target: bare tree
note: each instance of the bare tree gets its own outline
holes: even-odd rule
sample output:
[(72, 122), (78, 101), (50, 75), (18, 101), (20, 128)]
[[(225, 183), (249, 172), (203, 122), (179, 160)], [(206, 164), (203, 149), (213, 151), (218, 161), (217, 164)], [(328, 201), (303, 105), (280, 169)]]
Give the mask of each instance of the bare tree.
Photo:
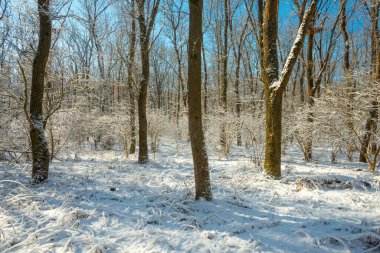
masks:
[[(351, 68), (350, 63), (350, 47), (349, 36), (346, 28), (347, 24), (347, 15), (346, 8), (347, 0), (341, 0), (341, 10), (342, 14), (340, 28), (341, 28), (341, 32), (343, 36), (344, 50), (343, 61), (344, 61), (343, 65), (346, 78), (348, 82), (348, 91), (349, 100), (347, 106), (347, 110), (349, 115), (347, 123), (347, 126), (352, 136), (354, 127), (353, 124), (353, 107), (352, 105), (354, 97), (355, 87), (355, 82)], [(352, 161), (353, 152), (355, 151), (354, 146), (350, 145), (347, 150), (347, 156), (350, 161)]]
[(223, 42), (223, 46), (221, 58), (222, 63), (221, 72), (220, 96), (220, 111), (222, 120), (221, 125), (220, 142), (224, 155), (228, 155), (227, 140), (225, 124), (225, 119), (227, 112), (227, 101), (228, 79), (228, 74), (227, 70), (228, 60), (228, 38), (229, 16), (229, 0), (224, 0), (224, 13)]
[(189, 108), (189, 128), (192, 151), (194, 168), (195, 180), (196, 199), (204, 198), (211, 201), (212, 197), (208, 164), (208, 158), (206, 150), (205, 141), (202, 125), (202, 112), (201, 101), (202, 97), (201, 92), (202, 79), (201, 74), (201, 61), (202, 31), (203, 5), (203, 0), (192, 0), (189, 2), (190, 12), (189, 34), (188, 67)]
[(281, 176), (281, 155), (282, 101), (283, 95), (295, 64), (298, 56), (302, 48), (304, 39), (308, 29), (312, 14), (315, 10), (318, 1), (313, 0), (310, 6), (304, 15), (303, 20), (298, 30), (297, 35), (292, 48), (286, 60), (280, 76), (278, 74), (279, 69), (278, 62), (277, 48), (278, 20), (278, 0), (270, 0), (266, 2), (264, 9), (263, 32), (263, 65), (264, 69), (263, 76), (266, 106), (266, 135), (265, 156), (264, 167), (267, 173), (273, 177), (277, 177)]
[[(242, 28), (241, 30), (236, 27), (239, 25), (233, 25), (233, 17), (239, 7), (238, 3), (235, 8), (230, 13), (231, 18), (229, 20), (230, 34), (230, 38), (232, 46), (235, 59), (235, 68), (234, 87), (235, 97), (236, 95), (235, 107), (236, 115), (238, 120), (237, 131), (237, 145), (240, 146), (242, 145), (242, 141), (240, 129), (240, 118), (241, 114), (242, 106), (240, 95), (240, 69), (242, 54), (244, 43), (246, 39), (248, 26), (248, 18), (245, 18), (241, 24)], [(230, 8), (231, 10), (231, 5)]]
[(38, 0), (38, 10), (40, 25), (38, 46), (33, 63), (32, 76), (32, 82), (30, 102), (30, 135), (32, 147), (33, 166), (32, 171), (32, 181), (35, 183), (42, 183), (48, 179), (49, 167), (49, 156), (48, 143), (45, 134), (43, 119), (43, 97), (44, 93), (45, 71), (46, 66), (49, 55), (51, 45), (52, 29), (52, 23), (50, 13), (50, 0)]
[(177, 74), (178, 82), (177, 105), (177, 114), (176, 116), (177, 124), (179, 123), (179, 119), (181, 108), (181, 93), (182, 95), (182, 102), (185, 109), (187, 106), (187, 90), (185, 86), (185, 81), (183, 77), (183, 49), (186, 43), (180, 36), (183, 31), (182, 27), (183, 25), (183, 18), (184, 14), (183, 9), (184, 0), (180, 0), (177, 2), (173, 0), (168, 0), (168, 10), (165, 14), (167, 20), (169, 25), (170, 29), (168, 36), (167, 36), (173, 46), (176, 60), (177, 60)]
[(166, 58), (169, 54), (167, 49), (164, 43), (156, 43), (154, 48), (152, 50), (151, 62), (152, 70), (152, 84), (151, 95), (152, 93), (151, 100), (153, 103), (155, 109), (162, 110), (164, 106), (164, 101), (165, 87), (169, 80), (170, 68), (169, 62)]
[(139, 150), (138, 163), (146, 163), (149, 159), (148, 152), (147, 129), (147, 116), (146, 112), (147, 106), (147, 96), (149, 83), (150, 73), (150, 59), (151, 39), (150, 39), (158, 9), (161, 0), (154, 0), (152, 4), (150, 0), (137, 0), (138, 18), (140, 34), (139, 33), (141, 56), (141, 61), (142, 67), (141, 71), (142, 77), (139, 89), (138, 100), (138, 108), (139, 130)]
[[(369, 6), (365, 0), (364, 3), (371, 21), (372, 28), (371, 39), (371, 75), (375, 82), (380, 82), (380, 45), (379, 22), (379, 18), (380, 3), (376, 0), (370, 2)], [(365, 127), (365, 133), (363, 137), (361, 150), (359, 160), (361, 162), (367, 162), (366, 158), (372, 134), (377, 131), (377, 123), (379, 115), (379, 103), (378, 99), (374, 99), (371, 104), (369, 115)]]
[[(304, 154), (304, 158), (307, 162), (312, 160), (313, 133), (313, 129), (314, 112), (313, 114), (314, 101), (320, 90), (324, 75), (330, 63), (331, 57), (339, 35), (335, 33), (336, 28), (342, 12), (340, 11), (336, 17), (335, 21), (332, 25), (332, 28), (329, 30), (328, 41), (326, 50), (323, 49), (322, 45), (324, 41), (322, 34), (323, 26), (319, 27), (315, 25), (318, 18), (321, 14), (320, 10), (315, 10), (312, 14), (310, 24), (308, 30), (308, 34), (306, 66), (307, 94), (307, 104), (308, 108), (307, 113), (307, 122), (310, 127), (306, 129), (308, 133), (305, 139), (301, 141), (299, 137), (297, 138), (302, 148)], [(314, 55), (314, 48), (317, 47), (318, 51), (320, 66), (316, 74), (314, 73), (316, 69)], [(315, 45), (315, 39), (317, 34), (321, 34), (319, 37), (319, 44)], [(321, 22), (323, 25), (328, 18), (326, 14)]]
[(136, 21), (135, 1), (131, 0), (131, 30), (129, 38), (129, 58), (127, 70), (127, 86), (129, 90), (129, 107), (130, 121), (129, 119), (131, 139), (130, 148), (129, 153), (134, 154), (135, 153), (136, 143), (136, 127), (135, 112), (136, 110), (135, 105), (136, 89), (133, 83), (133, 67), (135, 63), (135, 59), (136, 37)]
[[(97, 64), (101, 80), (100, 81), (99, 101), (102, 112), (105, 112), (110, 98), (107, 86), (105, 80), (108, 76), (107, 74), (106, 67), (105, 50), (106, 40), (110, 35), (112, 31), (110, 26), (110, 22), (106, 14), (107, 11), (114, 2), (114, 0), (110, 1), (102, 0), (82, 0), (82, 4), (84, 9), (84, 17), (80, 18), (80, 20), (85, 26), (88, 30), (91, 37), (91, 39), (96, 50)], [(111, 46), (108, 48), (112, 50)]]
[[(307, 122), (312, 123), (313, 121), (313, 113), (311, 108), (313, 107), (315, 94), (314, 89), (314, 57), (313, 59), (314, 39), (315, 33), (314, 29), (316, 18), (316, 13), (315, 11), (311, 14), (311, 18), (310, 25), (308, 31), (307, 54), (306, 68), (307, 90), (307, 103), (309, 108), (307, 118)], [(311, 161), (312, 157), (312, 137), (310, 133), (305, 143), (304, 154), (304, 159), (307, 161)]]

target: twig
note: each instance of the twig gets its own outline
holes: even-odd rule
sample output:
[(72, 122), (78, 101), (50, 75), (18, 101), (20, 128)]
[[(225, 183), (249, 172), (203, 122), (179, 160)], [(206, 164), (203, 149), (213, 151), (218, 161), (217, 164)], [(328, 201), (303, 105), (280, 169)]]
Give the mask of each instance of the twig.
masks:
[(28, 84), (27, 79), (25, 74), (25, 70), (19, 61), (17, 59), (17, 63), (19, 67), (20, 73), (22, 77), (24, 85), (24, 97), (25, 95), (23, 109), (28, 122), (30, 125), (30, 127), (33, 127), (34, 125), (31, 120), (27, 111), (28, 101), (28, 88), (27, 90)]

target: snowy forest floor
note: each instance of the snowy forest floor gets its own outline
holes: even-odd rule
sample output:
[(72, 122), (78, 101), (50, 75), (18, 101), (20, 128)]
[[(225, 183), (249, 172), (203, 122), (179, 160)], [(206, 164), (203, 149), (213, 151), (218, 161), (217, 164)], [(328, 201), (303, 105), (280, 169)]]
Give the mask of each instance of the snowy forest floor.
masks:
[(79, 158), (52, 162), (50, 169), (49, 181), (41, 186), (29, 184), (31, 165), (0, 163), (0, 252), (198, 252), (380, 252), (380, 173), (369, 173), (365, 165), (340, 160), (337, 165), (328, 163), (328, 157), (324, 160), (319, 155), (318, 162), (305, 163), (300, 152), (289, 150), (283, 158), (283, 177), (279, 180), (270, 179), (254, 166), (250, 158), (235, 149), (229, 159), (221, 159), (216, 155), (210, 155), (210, 163), (213, 193), (213, 201), (195, 201), (192, 163), (189, 144), (185, 142), (175, 148), (175, 144), (161, 145), (159, 153), (146, 165), (137, 164), (133, 158), (125, 159), (121, 151), (91, 151), (77, 153)]

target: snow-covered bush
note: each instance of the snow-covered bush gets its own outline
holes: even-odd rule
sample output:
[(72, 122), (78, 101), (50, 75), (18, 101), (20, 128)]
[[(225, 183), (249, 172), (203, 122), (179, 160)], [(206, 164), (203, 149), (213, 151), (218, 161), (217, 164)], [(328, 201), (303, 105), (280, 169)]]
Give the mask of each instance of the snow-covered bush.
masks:
[(378, 158), (380, 151), (380, 135), (376, 128), (368, 129), (369, 120), (374, 120), (375, 126), (379, 124), (379, 118), (374, 119), (371, 115), (374, 111), (378, 113), (378, 103), (380, 84), (370, 82), (365, 78), (360, 78), (356, 89), (352, 96), (349, 95), (350, 90), (344, 87), (338, 87), (334, 89), (328, 89), (321, 98), (315, 100), (315, 126), (325, 137), (325, 141), (331, 144), (331, 146), (338, 146), (345, 150), (354, 150), (360, 154), (365, 136), (370, 137), (369, 144), (369, 150), (364, 154), (371, 171), (375, 171)]
[(293, 107), (289, 107), (284, 110), (283, 131), (284, 137), (282, 142), (289, 143), (295, 146), (300, 149), (304, 156), (304, 160), (309, 160), (308, 155), (308, 148), (310, 143), (312, 143), (313, 147), (321, 145), (322, 146), (324, 145), (323, 141), (323, 137), (316, 127), (314, 122), (310, 120), (310, 116), (313, 121), (314, 115), (314, 109), (308, 105), (304, 104), (296, 106)]
[[(226, 113), (223, 118), (220, 114), (208, 115), (207, 135), (209, 138), (210, 146), (219, 147), (219, 151), (222, 156), (226, 157), (230, 154), (230, 150), (233, 144), (236, 143), (237, 137), (237, 119), (233, 113)], [(224, 134), (224, 141), (225, 145), (221, 145), (221, 140), (222, 130)]]
[(251, 160), (255, 166), (262, 169), (262, 162), (264, 158), (265, 138), (265, 119), (264, 115), (260, 114), (254, 117), (248, 113), (241, 116), (241, 134), (244, 147), (249, 150), (251, 155)]
[(148, 114), (148, 133), (150, 141), (151, 149), (152, 152), (155, 153), (158, 151), (160, 140), (165, 130), (166, 125), (169, 121), (168, 117), (164, 113), (163, 111), (159, 110), (155, 110)]

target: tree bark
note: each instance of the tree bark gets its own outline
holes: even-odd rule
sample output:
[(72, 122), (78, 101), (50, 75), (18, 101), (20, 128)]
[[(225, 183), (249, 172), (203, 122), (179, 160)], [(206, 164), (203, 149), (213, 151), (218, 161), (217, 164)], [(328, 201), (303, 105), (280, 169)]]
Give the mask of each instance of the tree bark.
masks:
[(178, 49), (177, 38), (177, 31), (175, 31), (174, 33), (174, 37), (173, 39), (174, 41), (173, 46), (174, 44), (175, 53), (177, 61), (178, 67), (178, 73), (179, 89), (179, 94), (182, 90), (182, 96), (184, 109), (185, 108), (187, 107), (187, 94), (184, 83), (182, 75), (182, 57), (180, 51), (179, 47)]
[(240, 129), (241, 129), (240, 123), (241, 111), (241, 102), (239, 86), (240, 86), (240, 69), (241, 51), (239, 46), (238, 55), (236, 61), (235, 77), (234, 92), (235, 90), (236, 101), (235, 105), (236, 115), (238, 119), (237, 134), (237, 146), (241, 146), (242, 144), (242, 140), (241, 133)]
[[(305, 72), (305, 66), (302, 62), (301, 64), (301, 74), (299, 79), (299, 83), (300, 99), (301, 104), (304, 104), (305, 100), (304, 84)], [(302, 55), (302, 52), (301, 53)]]
[(48, 179), (49, 165), (49, 156), (48, 143), (45, 135), (45, 131), (43, 121), (43, 96), (44, 92), (45, 70), (50, 51), (52, 31), (52, 23), (50, 15), (50, 0), (38, 0), (39, 28), (39, 40), (37, 49), (32, 68), (32, 82), (30, 102), (30, 135), (32, 147), (33, 166), (32, 169), (32, 182), (37, 183), (42, 183)]
[(267, 0), (265, 6), (264, 11), (263, 34), (263, 65), (264, 69), (263, 76), (266, 105), (266, 140), (265, 151), (264, 170), (272, 177), (281, 177), (281, 156), (282, 100), (283, 94), (285, 90), (298, 56), (302, 48), (304, 39), (310, 22), (310, 13), (315, 11), (317, 0), (313, 0), (309, 8), (305, 13), (301, 24), (298, 30), (296, 39), (283, 67), (280, 78), (278, 78), (278, 58), (277, 51), (278, 17), (278, 0)]
[(177, 78), (178, 76), (178, 87), (177, 102), (178, 100), (177, 109), (177, 125), (179, 124), (179, 120), (181, 112), (181, 92), (182, 94), (182, 100), (184, 108), (188, 107), (187, 106), (187, 97), (183, 79), (182, 74), (182, 60), (180, 50), (178, 47), (177, 38), (177, 30), (175, 30), (179, 27), (173, 24), (173, 31), (174, 35), (173, 39), (173, 43), (175, 54), (177, 61), (178, 67), (177, 72), (178, 70)]
[(153, 27), (158, 10), (160, 0), (156, 1), (152, 9), (150, 18), (146, 19), (145, 14), (145, 1), (141, 0), (137, 1), (138, 11), (138, 17), (140, 33), (141, 62), (142, 66), (142, 79), (141, 79), (138, 97), (138, 108), (139, 130), (139, 148), (138, 163), (144, 163), (148, 162), (149, 158), (148, 154), (147, 125), (147, 112), (146, 114), (147, 100), (148, 89), (150, 74), (150, 38)]
[(142, 42), (141, 51), (142, 75), (142, 79), (140, 85), (138, 100), (138, 109), (139, 131), (139, 148), (138, 163), (144, 163), (148, 162), (149, 158), (148, 154), (147, 125), (147, 115), (146, 111), (147, 103), (147, 95), (149, 82), (150, 72), (149, 51), (149, 47), (146, 42)]
[(204, 114), (207, 115), (208, 111), (208, 77), (207, 64), (205, 60), (205, 49), (203, 43), (202, 44), (202, 56), (204, 60), (203, 62), (204, 70), (204, 82), (203, 86), (204, 94), (204, 99), (203, 104), (204, 110)]
[(201, 55), (202, 33), (203, 0), (189, 0), (190, 14), (189, 32), (188, 69), (188, 84), (189, 94), (188, 98), (189, 112), (189, 129), (194, 166), (195, 182), (195, 188), (196, 192), (195, 197), (197, 199), (203, 198), (210, 201), (212, 197), (210, 179), (208, 164), (208, 158), (206, 150), (205, 140), (202, 125), (201, 87), (202, 83), (201, 72)]
[(306, 70), (307, 86), (307, 105), (308, 103), (307, 121), (308, 123), (307, 128), (309, 132), (304, 144), (305, 145), (304, 150), (304, 157), (305, 161), (312, 161), (312, 136), (311, 131), (313, 120), (313, 114), (312, 110), (314, 103), (314, 61), (313, 57), (314, 39), (314, 31), (311, 29), (314, 27), (315, 19), (315, 13), (312, 13), (312, 20), (310, 26), (308, 30), (307, 56)]
[(376, 132), (377, 128), (377, 123), (379, 115), (379, 103), (376, 99), (371, 102), (371, 109), (370, 107), (369, 117), (366, 122), (365, 129), (365, 133), (363, 137), (360, 155), (359, 160), (361, 162), (367, 162), (367, 156), (368, 148), (371, 138), (372, 135)]
[[(136, 33), (136, 28), (135, 13), (136, 15), (135, 6), (135, 1), (133, 0), (131, 2), (132, 11), (131, 14), (131, 29), (129, 49), (129, 59), (127, 73), (128, 77), (127, 78), (127, 84), (129, 91), (129, 112), (130, 116), (129, 120), (130, 126), (130, 136), (131, 140), (129, 150), (129, 154), (134, 154), (136, 147), (136, 122), (135, 115), (136, 111), (135, 104), (135, 99), (136, 93), (135, 88), (133, 84), (133, 66), (135, 62), (134, 58), (135, 58)], [(128, 149), (128, 147), (125, 148)]]
[(227, 113), (227, 100), (228, 78), (227, 68), (228, 62), (228, 29), (229, 17), (228, 4), (228, 0), (224, 0), (224, 26), (223, 39), (222, 62), (222, 70), (221, 77), (222, 75), (221, 84), (220, 107), (221, 125), (220, 142), (222, 150), (224, 155), (228, 155), (226, 135), (225, 120)]

